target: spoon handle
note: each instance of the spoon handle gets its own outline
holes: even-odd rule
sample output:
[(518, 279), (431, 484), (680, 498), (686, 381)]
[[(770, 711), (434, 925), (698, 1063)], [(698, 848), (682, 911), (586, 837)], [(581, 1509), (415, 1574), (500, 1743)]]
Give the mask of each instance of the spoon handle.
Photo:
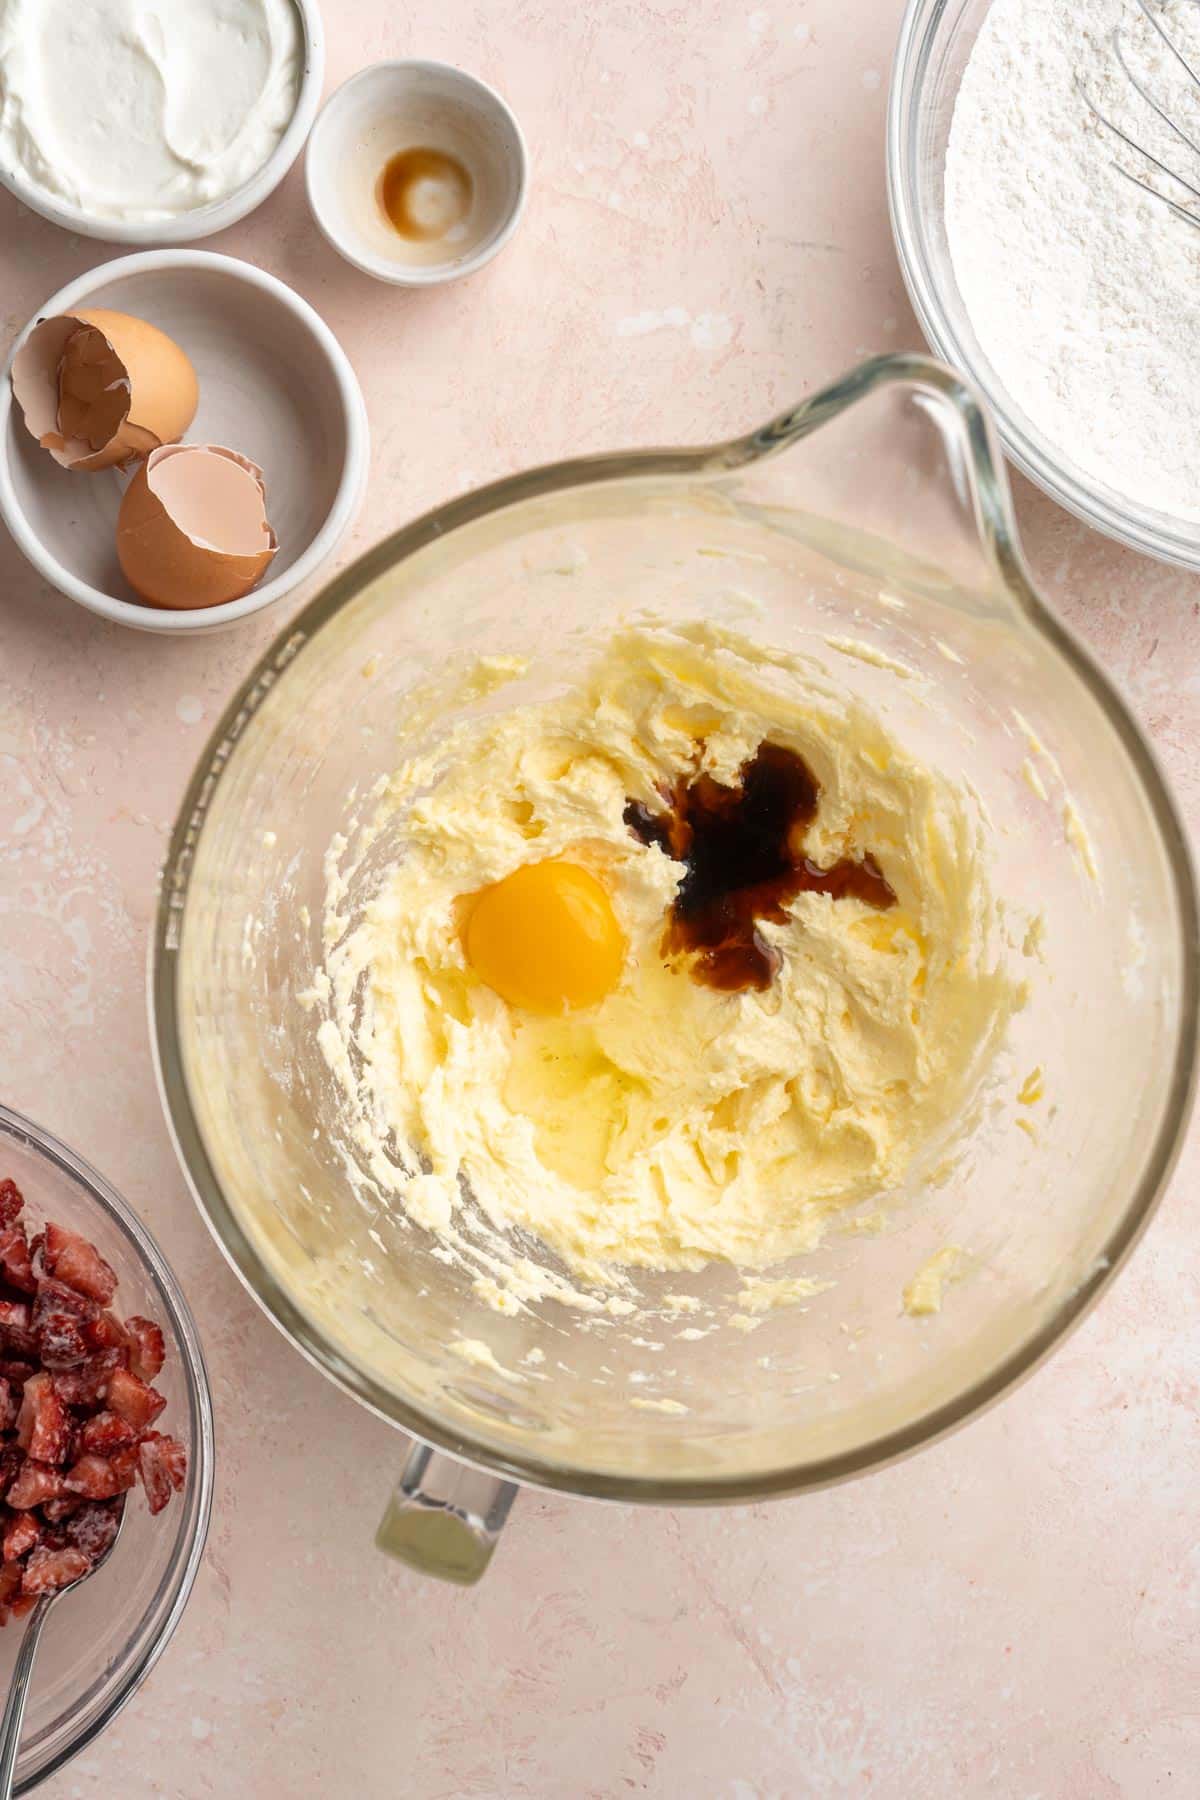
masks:
[(44, 1623), (55, 1595), (49, 1592), (42, 1595), (29, 1616), (16, 1662), (0, 1729), (0, 1800), (11, 1800), (24, 1714), (34, 1661)]

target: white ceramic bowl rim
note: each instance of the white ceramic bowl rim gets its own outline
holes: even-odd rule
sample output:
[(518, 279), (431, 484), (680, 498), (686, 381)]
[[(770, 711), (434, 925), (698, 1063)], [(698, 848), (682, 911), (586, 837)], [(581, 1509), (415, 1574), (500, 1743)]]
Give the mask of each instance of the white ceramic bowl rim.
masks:
[(277, 578), (224, 605), (196, 609), (158, 610), (114, 597), (79, 579), (52, 557), (32, 530), (17, 500), (6, 455), (0, 452), (0, 515), (27, 559), (57, 591), (110, 621), (145, 628), (148, 609), (154, 611), (154, 631), (169, 632), (204, 631), (248, 617), (300, 586), (330, 553), (355, 514), (368, 469), (369, 435), (365, 403), (351, 364), (334, 334), (310, 304), (276, 277), (239, 260), (210, 252), (169, 248), (122, 257), (86, 272), (49, 299), (20, 333), (7, 358), (0, 384), (0, 447), (4, 444), (14, 403), (9, 378), (13, 358), (41, 317), (70, 311), (108, 281), (161, 269), (212, 269), (267, 292), (303, 321), (321, 348), (336, 380), (346, 422), (346, 457), (340, 482), (325, 522), (302, 554)]
[(0, 184), (24, 205), (62, 229), (112, 243), (148, 246), (186, 244), (215, 234), (240, 221), (264, 201), (281, 182), (300, 153), (317, 115), (324, 79), (325, 53), (324, 31), (317, 0), (291, 0), (299, 16), (304, 39), (304, 64), (295, 110), (285, 132), (266, 161), (234, 192), (211, 204), (156, 221), (133, 220), (127, 221), (94, 215), (60, 201), (14, 169), (0, 169)]
[[(529, 156), (525, 138), (516, 115), (500, 93), (482, 79), (454, 65), (430, 59), (390, 59), (370, 64), (346, 80), (324, 103), (312, 129), (305, 155), (306, 190), (312, 215), (329, 243), (346, 261), (361, 271), (391, 285), (417, 287), (440, 285), (469, 276), (491, 261), (514, 235), (524, 213), (529, 187)], [(356, 89), (386, 73), (436, 76), (465, 91), (474, 93), (505, 122), (512, 134), (517, 153), (516, 194), (507, 218), (472, 254), (459, 260), (423, 265), (406, 265), (381, 256), (373, 256), (355, 239), (338, 229), (316, 197), (312, 176), (314, 154), (320, 158), (322, 124), (345, 105)]]

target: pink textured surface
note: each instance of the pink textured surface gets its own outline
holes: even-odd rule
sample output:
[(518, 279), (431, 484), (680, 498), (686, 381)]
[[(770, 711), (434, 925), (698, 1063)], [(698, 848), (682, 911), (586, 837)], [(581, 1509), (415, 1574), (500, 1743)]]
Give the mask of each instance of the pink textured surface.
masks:
[[(43, 1791), (54, 1800), (164, 1796), (608, 1796), (977, 1795), (1087, 1800), (1193, 1792), (1200, 1758), (1200, 1258), (1190, 1200), (1198, 1170), (1196, 1137), (1149, 1239), (1090, 1321), (1020, 1393), (947, 1443), (852, 1489), (738, 1513), (645, 1513), (525, 1496), (484, 1586), (470, 1595), (428, 1587), (376, 1555), (370, 1536), (404, 1446), (296, 1358), (243, 1295), (192, 1211), (158, 1111), (144, 1024), (143, 965), (158, 862), (181, 786), (224, 697), (286, 614), (280, 609), (226, 636), (182, 644), (108, 628), (45, 589), (6, 542), (0, 545), (0, 1092), (94, 1159), (151, 1222), (190, 1294), (210, 1353), (218, 1417), (220, 1476), (210, 1551), (187, 1615), (161, 1666), (112, 1731)], [(462, 287), (410, 296), (377, 286), (338, 261), (309, 222), (298, 171), (258, 214), (210, 244), (267, 266), (315, 302), (344, 343), (364, 383), (375, 441), (370, 498), (343, 561), (433, 501), (529, 463), (641, 442), (703, 439), (748, 425), (871, 349), (919, 344), (890, 246), (883, 186), (884, 95), (901, 0), (804, 0), (756, 11), (714, 0), (597, 3), (340, 0), (328, 9), (330, 86), (373, 59), (415, 53), (459, 62), (500, 86), (528, 130), (535, 175), (527, 224), (496, 265)], [(1200, 583), (1112, 548), (1023, 488), (1021, 518), (1039, 580), (1125, 686), (1153, 734), (1194, 826), (1200, 813)], [(7, 337), (58, 286), (109, 252), (59, 233), (0, 195), (0, 322)]]

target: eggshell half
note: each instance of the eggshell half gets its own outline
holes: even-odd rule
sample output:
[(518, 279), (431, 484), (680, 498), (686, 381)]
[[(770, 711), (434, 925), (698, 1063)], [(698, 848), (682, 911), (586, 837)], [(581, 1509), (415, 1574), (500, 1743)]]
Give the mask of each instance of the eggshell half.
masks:
[(279, 547), (266, 516), (263, 472), (246, 458), (223, 446), (174, 444), (154, 450), (127, 489), (118, 515), (116, 547), (123, 574), (141, 599), (156, 607), (179, 610), (211, 607), (242, 597), (256, 585)]
[(171, 338), (143, 320), (114, 311), (95, 309), (41, 320), (12, 361), (12, 391), (31, 433), (65, 469), (89, 472), (123, 465), (181, 437), (195, 417), (199, 387), (191, 361)]

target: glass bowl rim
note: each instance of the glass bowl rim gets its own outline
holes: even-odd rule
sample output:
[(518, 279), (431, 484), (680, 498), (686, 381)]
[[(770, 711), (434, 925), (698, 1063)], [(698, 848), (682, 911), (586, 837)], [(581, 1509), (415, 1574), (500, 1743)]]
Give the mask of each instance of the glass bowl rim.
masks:
[[(155, 1069), (165, 1117), (195, 1202), (232, 1270), (290, 1343), (315, 1367), (380, 1418), (464, 1462), (527, 1486), (615, 1501), (678, 1505), (747, 1502), (819, 1489), (895, 1462), (963, 1424), (1028, 1376), (1088, 1312), (1134, 1247), (1153, 1214), (1180, 1153), (1196, 1085), (1200, 1043), (1200, 905), (1187, 835), (1155, 753), (1132, 714), (1089, 651), (1037, 594), (1024, 563), (1004, 467), (991, 423), (970, 385), (954, 371), (920, 354), (900, 353), (873, 357), (744, 437), (697, 448), (662, 448), (586, 457), (526, 470), (444, 503), (386, 537), (318, 592), (266, 648), (217, 721), (182, 798), (167, 849), (150, 947), (148, 978)], [(328, 1343), (261, 1259), (220, 1186), (191, 1106), (181, 1055), (175, 976), (191, 868), (212, 796), (246, 726), (287, 667), (332, 619), (378, 579), (448, 533), (530, 500), (627, 479), (717, 479), (779, 452), (889, 383), (924, 386), (945, 401), (961, 425), (981, 544), (1020, 618), (1064, 659), (1104, 711), (1138, 777), (1170, 868), (1179, 915), (1181, 981), (1178, 1043), (1162, 1119), (1132, 1194), (1096, 1263), (1050, 1318), (954, 1398), (849, 1450), (748, 1476), (619, 1475), (581, 1469), (469, 1437), (383, 1385)]]
[[(196, 1527), (187, 1543), (175, 1597), (148, 1645), (130, 1664), (105, 1705), (83, 1731), (69, 1734), (69, 1739), (32, 1778), (17, 1781), (15, 1795), (31, 1793), (93, 1743), (137, 1693), (167, 1647), (187, 1606), (205, 1549), (211, 1517), (214, 1486), (215, 1446), (212, 1401), (207, 1369), (196, 1325), (176, 1277), (147, 1227), (98, 1170), (55, 1135), (12, 1108), (0, 1103), (0, 1147), (8, 1137), (26, 1145), (43, 1161), (75, 1181), (124, 1232), (159, 1291), (172, 1328), (186, 1354), (182, 1362), (195, 1420), (195, 1441), (191, 1447), (188, 1470), (196, 1485)], [(178, 1564), (181, 1546), (177, 1546), (171, 1564)]]
[(918, 195), (924, 191), (917, 177), (917, 144), (936, 36), (954, 0), (909, 0), (900, 27), (889, 92), (886, 134), (886, 174), (892, 234), (905, 286), (922, 331), (938, 357), (969, 374), (993, 416), (1006, 454), (1021, 472), (1061, 507), (1105, 536), (1155, 559), (1193, 570), (1200, 569), (1200, 522), (1189, 526), (1131, 502), (1116, 504), (1109, 494), (1074, 475), (1045, 437), (1024, 427), (1012, 409), (1007, 391), (992, 380), (957, 332), (945, 303)]

